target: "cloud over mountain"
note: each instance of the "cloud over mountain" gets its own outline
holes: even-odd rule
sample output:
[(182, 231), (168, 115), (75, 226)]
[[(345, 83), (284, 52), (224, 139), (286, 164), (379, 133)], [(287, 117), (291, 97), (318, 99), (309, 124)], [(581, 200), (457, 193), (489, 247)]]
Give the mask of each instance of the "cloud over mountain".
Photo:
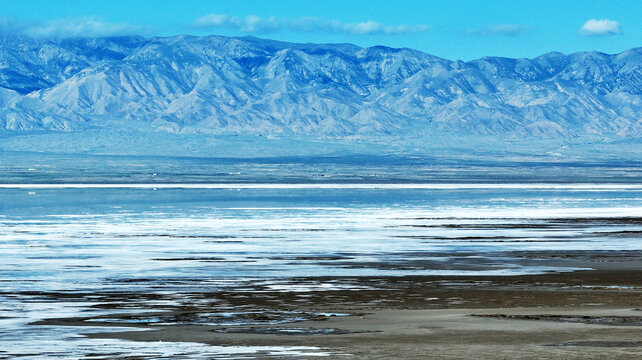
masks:
[(97, 17), (91, 16), (87, 17), (68, 18), (46, 21), (19, 21), (8, 18), (0, 18), (0, 33), (9, 34), (22, 34), (38, 38), (92, 38), (113, 36), (140, 35), (151, 32), (150, 27), (123, 23), (113, 23)]
[(579, 34), (589, 36), (594, 36), (615, 35), (621, 33), (621, 27), (619, 22), (614, 20), (606, 19), (596, 20), (598, 19), (589, 19), (579, 30)]
[(280, 31), (325, 32), (343, 33), (354, 35), (366, 35), (375, 34), (396, 35), (426, 31), (429, 27), (423, 24), (411, 25), (387, 25), (372, 20), (354, 23), (350, 23), (333, 20), (329, 20), (313, 17), (303, 17), (291, 20), (285, 19), (279, 19), (273, 16), (269, 17), (261, 17), (254, 15), (250, 15), (244, 18), (225, 15), (223, 14), (208, 14), (195, 20), (194, 26), (201, 28), (206, 28), (215, 29), (222, 28), (231, 29), (246, 33), (268, 33)]
[(503, 35), (512, 36), (528, 32), (534, 29), (532, 26), (519, 24), (493, 24), (488, 26), (479, 28), (475, 28), (467, 30), (465, 34), (472, 35), (481, 35), (486, 36), (499, 35)]

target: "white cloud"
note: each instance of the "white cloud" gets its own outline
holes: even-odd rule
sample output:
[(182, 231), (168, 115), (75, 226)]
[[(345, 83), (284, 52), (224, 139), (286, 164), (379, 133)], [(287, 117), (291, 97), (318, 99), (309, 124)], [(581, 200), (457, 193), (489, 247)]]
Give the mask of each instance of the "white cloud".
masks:
[[(230, 29), (245, 33), (272, 33), (282, 31), (313, 32), (338, 33), (354, 35), (396, 35), (428, 31), (428, 26), (423, 24), (409, 25), (404, 24), (396, 25), (386, 25), (373, 20), (368, 21), (351, 23), (312, 17), (303, 17), (296, 19), (281, 19), (273, 16), (263, 17), (252, 15), (244, 17), (239, 17), (222, 14), (208, 14), (195, 20), (191, 27), (207, 29)], [(84, 37), (84, 38), (127, 35), (149, 35), (154, 33), (155, 29), (150, 27), (125, 23), (112, 23), (97, 17), (85, 17), (61, 19), (46, 21), (19, 21), (10, 18), (0, 17), (0, 33), (19, 33), (34, 37), (57, 38)]]
[(4, 17), (0, 17), (0, 34), (4, 33), (8, 33), (21, 32), (26, 28), (26, 24), (18, 22), (10, 18)]
[(254, 15), (250, 15), (244, 18), (228, 16), (229, 15), (215, 14), (209, 14), (197, 19), (194, 24), (198, 27), (207, 28), (228, 28), (237, 30), (242, 32), (253, 33), (261, 33), (278, 31), (282, 27), (275, 17), (262, 18)]
[(595, 35), (613, 35), (621, 33), (621, 27), (619, 22), (614, 20), (606, 19), (596, 20), (598, 19), (590, 19), (578, 30), (579, 34), (588, 36)]
[(263, 18), (258, 16), (252, 15), (242, 18), (219, 14), (209, 14), (195, 20), (194, 25), (201, 28), (226, 28), (248, 33), (261, 33), (282, 31), (287, 30), (291, 31), (312, 32), (327, 32), (344, 33), (354, 35), (360, 35), (381, 34), (394, 35), (417, 32), (422, 32), (427, 30), (428, 26), (423, 24), (415, 25), (385, 25), (375, 21), (370, 21), (355, 23), (347, 23), (334, 20), (327, 20), (311, 17), (304, 17), (293, 20), (278, 19), (274, 17)]
[(354, 35), (382, 34), (395, 35), (418, 32), (422, 32), (427, 30), (428, 26), (423, 24), (415, 25), (399, 25), (393, 26), (389, 25), (385, 25), (375, 21), (371, 21), (355, 23), (345, 23), (337, 21), (327, 21), (319, 19), (309, 19), (308, 24), (309, 31), (325, 31), (341, 33), (348, 33)]
[(96, 17), (82, 17), (78, 18), (70, 18), (47, 21), (18, 21), (7, 18), (0, 18), (0, 32), (19, 33), (34, 37), (64, 38), (77, 37), (84, 37), (84, 38), (141, 34), (151, 32), (148, 27), (123, 23), (111, 23), (100, 19)]
[(478, 35), (487, 36), (498, 35), (513, 36), (517, 35), (533, 30), (533, 27), (528, 25), (514, 24), (493, 24), (488, 26), (479, 28), (470, 29), (466, 31), (466, 34), (471, 35)]

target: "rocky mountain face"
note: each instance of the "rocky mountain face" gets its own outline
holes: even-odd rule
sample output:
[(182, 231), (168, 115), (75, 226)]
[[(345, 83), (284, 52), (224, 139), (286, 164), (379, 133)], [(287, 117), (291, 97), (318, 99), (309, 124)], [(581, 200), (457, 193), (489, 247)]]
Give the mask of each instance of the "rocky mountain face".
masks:
[(361, 48), (350, 44), (297, 44), (252, 38), (174, 36), (165, 38), (124, 37), (89, 39), (36, 39), (15, 35), (0, 36), (0, 130), (76, 130), (109, 119), (147, 121), (159, 130), (221, 134), (295, 134), (333, 137), (388, 134), (439, 129), (453, 133), (505, 135), (515, 137), (544, 137), (596, 135), (616, 135), (642, 138), (642, 47), (614, 55), (592, 52), (570, 54), (550, 53), (531, 59), (488, 57), (468, 62), (447, 60), (413, 50), (382, 47)]

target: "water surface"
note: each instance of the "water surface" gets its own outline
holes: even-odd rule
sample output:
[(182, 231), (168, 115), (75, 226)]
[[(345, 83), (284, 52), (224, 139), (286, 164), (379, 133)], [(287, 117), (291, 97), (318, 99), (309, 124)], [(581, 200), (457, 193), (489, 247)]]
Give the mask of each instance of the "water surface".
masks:
[[(85, 185), (1, 186), (0, 191), (0, 347), (7, 355), (32, 354), (49, 357), (81, 356), (92, 351), (132, 356), (151, 351), (146, 343), (92, 340), (79, 335), (90, 330), (26, 324), (45, 318), (108, 315), (112, 310), (122, 314), (123, 308), (110, 310), (98, 305), (105, 301), (103, 294), (128, 292), (133, 298), (131, 310), (153, 305), (161, 309), (164, 303), (189, 303), (191, 293), (247, 288), (286, 291), (327, 291), (354, 286), (347, 282), (322, 280), (293, 284), (289, 278), (315, 279), (420, 275), (511, 275), (580, 270), (576, 266), (524, 259), (523, 253), (538, 252), (642, 250), (642, 187), (635, 185), (564, 184), (552, 185), (443, 184), (423, 185), (282, 185), (123, 185), (97, 186)], [(228, 349), (204, 346), (195, 347), (176, 343), (157, 348), (147, 357), (211, 357), (274, 352), (274, 356), (323, 353), (321, 349)], [(212, 322), (226, 317), (213, 308)], [(82, 294), (66, 302), (59, 294)]]

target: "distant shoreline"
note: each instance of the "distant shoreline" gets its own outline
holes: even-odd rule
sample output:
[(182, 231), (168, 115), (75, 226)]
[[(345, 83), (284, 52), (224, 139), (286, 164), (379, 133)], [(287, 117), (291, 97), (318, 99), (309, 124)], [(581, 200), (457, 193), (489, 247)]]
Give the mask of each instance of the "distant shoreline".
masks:
[(79, 183), (33, 184), (26, 183), (22, 184), (0, 184), (0, 189), (53, 189), (76, 188), (114, 188), (137, 189), (415, 189), (438, 190), (481, 189), (523, 189), (582, 190), (602, 191), (615, 190), (642, 190), (642, 184), (631, 184), (595, 183), (591, 184), (581, 183), (568, 183), (564, 184), (550, 183), (427, 183), (293, 183), (85, 183)]

